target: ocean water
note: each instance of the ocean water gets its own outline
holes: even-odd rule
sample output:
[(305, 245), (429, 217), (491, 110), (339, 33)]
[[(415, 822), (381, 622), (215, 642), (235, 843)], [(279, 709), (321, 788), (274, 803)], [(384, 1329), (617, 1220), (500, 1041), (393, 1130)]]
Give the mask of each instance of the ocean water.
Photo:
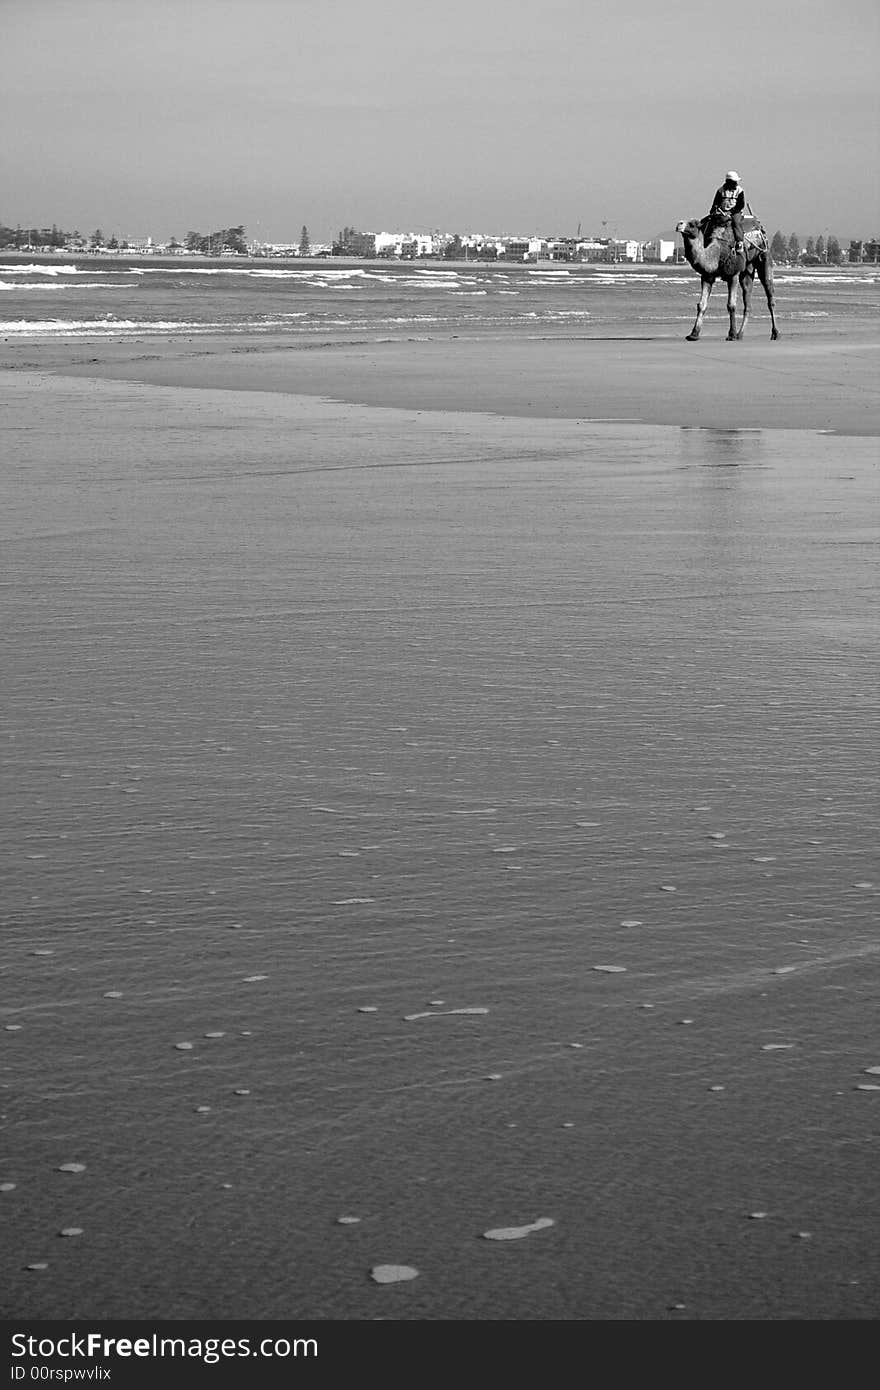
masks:
[[(6, 338), (135, 337), (154, 335), (267, 334), (325, 341), (490, 334), (552, 336), (677, 336), (693, 321), (699, 281), (688, 266), (532, 266), (481, 264), (261, 261), (185, 263), (86, 257), (73, 261), (9, 258), (0, 265), (0, 334)], [(880, 266), (853, 266), (836, 270), (779, 268), (776, 273), (778, 314), (787, 331), (813, 335), (850, 332), (854, 324), (875, 324), (880, 306)], [(769, 321), (763, 291), (757, 283), (751, 311), (755, 330)], [(723, 294), (718, 292), (709, 313), (724, 314)]]

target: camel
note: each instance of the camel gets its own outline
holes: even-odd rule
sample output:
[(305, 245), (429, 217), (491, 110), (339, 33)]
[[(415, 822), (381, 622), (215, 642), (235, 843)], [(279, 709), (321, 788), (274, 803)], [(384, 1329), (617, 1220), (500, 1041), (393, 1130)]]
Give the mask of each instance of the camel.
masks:
[[(713, 228), (709, 234), (709, 218), (679, 222), (676, 229), (683, 239), (685, 257), (694, 270), (700, 275), (702, 288), (695, 321), (686, 341), (697, 341), (714, 283), (718, 279), (724, 280), (728, 290), (727, 304), (730, 324), (727, 342), (742, 339), (748, 320), (751, 295), (756, 271), (765, 291), (771, 320), (771, 341), (779, 338), (775, 315), (775, 293), (773, 277), (773, 265), (763, 227), (756, 221), (745, 231), (745, 259), (734, 256), (732, 237), (729, 227)], [(736, 279), (743, 290), (743, 316), (738, 332), (736, 326)]]

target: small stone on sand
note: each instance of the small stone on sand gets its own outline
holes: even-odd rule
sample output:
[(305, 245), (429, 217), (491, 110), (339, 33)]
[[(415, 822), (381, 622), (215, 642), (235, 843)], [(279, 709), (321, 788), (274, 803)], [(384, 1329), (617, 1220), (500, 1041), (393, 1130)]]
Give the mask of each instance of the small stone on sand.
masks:
[(86, 1171), (86, 1165), (81, 1163), (73, 1162), (68, 1162), (59, 1166), (58, 1171), (69, 1173), (80, 1173)]
[(188, 1041), (185, 1041), (174, 1044), (176, 1050), (186, 1051), (193, 1050), (194, 1044)]
[(626, 973), (626, 967), (615, 965), (593, 965), (592, 970), (605, 973)]
[(195, 1113), (203, 1114), (211, 1112), (211, 1106), (202, 1105), (195, 1108)]
[(668, 892), (673, 893), (677, 891), (676, 887), (672, 885), (660, 885), (660, 891)]
[(642, 920), (638, 919), (623, 919), (620, 923), (621, 926), (625, 928), (633, 928), (642, 925)]
[(75, 1237), (83, 1234), (83, 1228), (73, 1227), (64, 1227), (59, 1232), (59, 1236), (64, 1237)]
[(413, 1267), (402, 1265), (375, 1265), (371, 1271), (371, 1277), (375, 1283), (386, 1284), (412, 1280), (418, 1276), (418, 1270)]
[(484, 1079), (491, 1081), (497, 1081), (502, 1079), (502, 1073), (488, 1073)]
[(204, 1033), (204, 1037), (208, 1039), (217, 1039), (221, 1038), (225, 1036), (225, 1032), (221, 1031), (213, 1031)]
[(30, 1271), (40, 1271), (48, 1268), (48, 1262), (33, 1262), (24, 1267)]
[(123, 997), (123, 992), (116, 990), (111, 990), (104, 993), (103, 997), (108, 998), (112, 998), (114, 999)]
[(233, 1094), (237, 1096), (249, 1096), (252, 1092), (248, 1089), (241, 1088), (233, 1090)]
[(255, 974), (247, 977), (243, 977), (243, 982), (256, 982), (265, 980), (269, 977), (264, 974)]
[(748, 1214), (749, 1219), (758, 1220), (766, 1218), (768, 1214), (766, 1211), (755, 1211)]
[(359, 1217), (347, 1215), (344, 1215), (337, 1218), (337, 1224), (346, 1225), (351, 1225), (361, 1223), (361, 1218)]
[(376, 1006), (359, 1006), (358, 1012), (363, 1013), (372, 1013), (378, 1011)]
[(0, 1192), (10, 1192), (16, 1189), (16, 1185), (14, 1182), (2, 1182), (0, 1185)]

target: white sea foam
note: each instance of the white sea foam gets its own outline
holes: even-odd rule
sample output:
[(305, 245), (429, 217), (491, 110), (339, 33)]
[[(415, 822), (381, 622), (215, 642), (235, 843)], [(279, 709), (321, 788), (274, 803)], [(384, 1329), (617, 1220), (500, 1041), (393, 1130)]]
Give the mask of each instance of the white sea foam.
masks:
[(783, 269), (776, 267), (774, 279), (779, 284), (830, 285), (838, 287), (849, 285), (874, 285), (880, 282), (880, 274), (874, 273), (841, 276), (833, 275), (813, 275), (794, 272), (787, 272)]
[(139, 333), (162, 332), (199, 332), (229, 330), (231, 325), (219, 323), (201, 323), (185, 321), (146, 321), (125, 320), (108, 317), (94, 320), (25, 320), (0, 322), (0, 334), (27, 336), (103, 336), (135, 332)]
[(23, 275), (34, 274), (40, 274), (52, 277), (60, 275), (76, 275), (82, 273), (77, 267), (64, 265), (60, 266), (49, 266), (28, 264), (26, 265), (0, 265), (0, 274), (19, 274)]
[(37, 282), (13, 283), (0, 279), (0, 291), (29, 292), (33, 291), (46, 292), (53, 292), (90, 289), (113, 290), (125, 289), (124, 285), (101, 282), (81, 282), (41, 283)]

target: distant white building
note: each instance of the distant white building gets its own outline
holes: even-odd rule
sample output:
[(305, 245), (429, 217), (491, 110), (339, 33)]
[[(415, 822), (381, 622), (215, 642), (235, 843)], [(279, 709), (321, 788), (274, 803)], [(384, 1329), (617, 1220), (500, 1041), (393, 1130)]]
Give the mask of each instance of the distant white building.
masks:
[(643, 244), (643, 258), (646, 262), (663, 263), (674, 260), (675, 242), (658, 238)]
[(433, 251), (434, 235), (408, 232), (382, 232), (375, 235), (375, 255), (380, 256), (392, 256), (401, 257), (405, 255), (417, 257), (430, 256)]
[(613, 245), (616, 253), (617, 259), (636, 263), (642, 261), (642, 247), (641, 243), (635, 240), (630, 240), (614, 239)]

